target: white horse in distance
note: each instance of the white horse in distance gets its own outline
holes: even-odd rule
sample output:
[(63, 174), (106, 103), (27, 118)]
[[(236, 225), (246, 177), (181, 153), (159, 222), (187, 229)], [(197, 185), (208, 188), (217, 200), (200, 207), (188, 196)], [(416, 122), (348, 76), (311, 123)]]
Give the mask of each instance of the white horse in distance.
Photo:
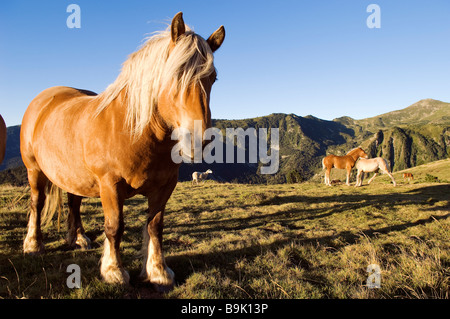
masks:
[(208, 169), (208, 170), (202, 173), (200, 172), (194, 172), (192, 175), (192, 184), (194, 184), (194, 181), (198, 186), (199, 181), (205, 180), (206, 179), (208, 175), (213, 173), (212, 170)]
[(394, 186), (396, 186), (396, 183), (392, 175), (389, 170), (388, 165), (386, 160), (380, 157), (375, 157), (377, 158), (367, 159), (361, 158), (357, 161), (356, 165), (357, 171), (358, 169), (357, 175), (357, 179), (355, 187), (362, 186), (362, 182), (364, 177), (364, 173), (376, 172), (374, 175), (368, 182), (369, 185), (377, 175), (380, 169), (384, 173), (386, 173), (390, 177), (392, 181)]

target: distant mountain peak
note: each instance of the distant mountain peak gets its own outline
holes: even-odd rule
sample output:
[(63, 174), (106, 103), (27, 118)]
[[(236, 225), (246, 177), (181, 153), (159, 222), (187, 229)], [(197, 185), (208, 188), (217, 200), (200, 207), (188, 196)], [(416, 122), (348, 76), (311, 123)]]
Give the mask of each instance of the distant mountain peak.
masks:
[(450, 103), (443, 102), (435, 99), (428, 98), (420, 100), (405, 108), (386, 113), (373, 117), (360, 120), (356, 120), (357, 124), (367, 128), (370, 127), (376, 127), (383, 128), (397, 126), (412, 125), (441, 124), (450, 125)]

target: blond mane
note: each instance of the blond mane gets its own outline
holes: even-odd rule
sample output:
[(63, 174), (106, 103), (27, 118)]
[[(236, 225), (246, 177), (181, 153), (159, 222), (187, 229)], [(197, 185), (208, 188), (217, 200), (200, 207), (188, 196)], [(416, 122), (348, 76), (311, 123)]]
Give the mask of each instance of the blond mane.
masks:
[(134, 136), (139, 137), (143, 132), (145, 127), (149, 124), (161, 93), (167, 88), (171, 90), (176, 89), (175, 93), (182, 98), (192, 85), (198, 85), (203, 89), (200, 79), (210, 75), (215, 71), (213, 60), (213, 53), (207, 42), (201, 37), (193, 32), (186, 26), (186, 31), (179, 39), (169, 55), (171, 40), (170, 27), (164, 31), (157, 33), (148, 39), (139, 50), (131, 54), (123, 64), (121, 72), (115, 81), (96, 97), (101, 100), (95, 115), (99, 115), (118, 96), (121, 91), (125, 89), (126, 97), (125, 104), (127, 108), (126, 121), (128, 127)]
[(352, 155), (358, 151), (358, 150), (362, 150), (362, 149), (361, 147), (357, 147), (349, 151), (346, 155)]

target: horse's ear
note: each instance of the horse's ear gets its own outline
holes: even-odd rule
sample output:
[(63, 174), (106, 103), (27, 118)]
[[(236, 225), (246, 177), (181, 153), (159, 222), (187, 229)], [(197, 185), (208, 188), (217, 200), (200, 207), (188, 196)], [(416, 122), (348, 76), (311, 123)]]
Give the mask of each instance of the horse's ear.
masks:
[(224, 26), (220, 26), (208, 39), (207, 42), (209, 45), (212, 51), (215, 52), (222, 44), (225, 38), (225, 30)]
[(171, 38), (173, 43), (177, 42), (180, 36), (184, 34), (186, 30), (185, 28), (185, 24), (183, 18), (183, 14), (184, 13), (180, 12), (176, 14), (172, 20), (171, 27)]

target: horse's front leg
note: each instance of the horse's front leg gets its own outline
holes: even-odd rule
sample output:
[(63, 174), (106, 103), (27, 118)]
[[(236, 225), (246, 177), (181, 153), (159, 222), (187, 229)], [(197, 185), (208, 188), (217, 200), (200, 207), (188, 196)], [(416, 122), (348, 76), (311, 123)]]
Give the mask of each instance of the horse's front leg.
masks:
[(144, 252), (144, 266), (141, 275), (144, 279), (155, 285), (158, 290), (165, 291), (169, 290), (173, 287), (174, 281), (174, 273), (166, 264), (163, 254), (162, 243), (163, 228), (164, 206), (160, 211), (152, 212), (150, 207), (149, 214), (150, 214), (145, 228), (144, 229), (144, 244), (143, 248)]
[(120, 242), (124, 231), (123, 208), (123, 204), (124, 200), (119, 191), (117, 185), (113, 181), (109, 182), (107, 181), (101, 184), (100, 195), (104, 212), (105, 220), (105, 232), (106, 238), (104, 244), (104, 251), (101, 260), (100, 272), (105, 281), (109, 283), (128, 284), (129, 282), (129, 275), (123, 268), (120, 256)]
[(347, 169), (347, 173), (346, 184), (348, 186), (350, 186), (350, 182), (351, 168), (349, 169)]

